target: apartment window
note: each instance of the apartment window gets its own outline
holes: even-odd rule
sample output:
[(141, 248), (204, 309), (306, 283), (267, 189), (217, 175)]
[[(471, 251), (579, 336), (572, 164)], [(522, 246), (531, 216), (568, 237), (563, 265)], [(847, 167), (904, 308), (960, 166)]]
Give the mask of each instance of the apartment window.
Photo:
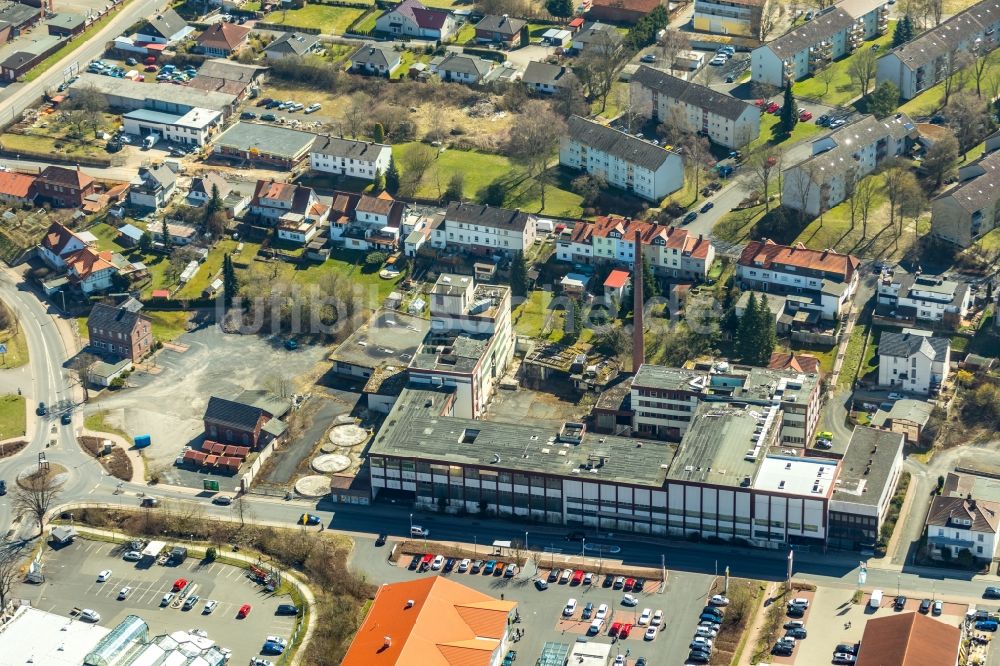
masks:
[(982, 534), (978, 534), (977, 537), (977, 541), (979, 542), (983, 542), (984, 540), (984, 535)]

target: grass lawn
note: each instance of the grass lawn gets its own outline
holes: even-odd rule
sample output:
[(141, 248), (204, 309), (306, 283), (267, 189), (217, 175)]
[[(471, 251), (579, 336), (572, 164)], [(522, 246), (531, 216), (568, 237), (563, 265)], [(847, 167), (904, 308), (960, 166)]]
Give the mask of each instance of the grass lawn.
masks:
[(552, 293), (540, 290), (535, 290), (530, 293), (528, 298), (514, 310), (513, 315), (515, 330), (518, 334), (536, 338), (541, 336), (544, 327), (549, 313), (548, 307), (553, 297)]
[(878, 365), (878, 357), (877, 353), (882, 329), (872, 327), (871, 337), (862, 359), (858, 377), (863, 380), (870, 375), (873, 380), (877, 381)]
[(26, 414), (25, 397), (16, 395), (2, 395), (0, 399), (0, 441), (25, 435), (26, 430)]
[[(452, 176), (456, 173), (462, 173), (465, 178), (463, 190), (464, 196), (469, 199), (477, 199), (480, 192), (495, 180), (502, 180), (507, 188), (508, 196), (507, 206), (512, 208), (519, 207), (528, 211), (569, 217), (582, 215), (581, 197), (567, 190), (568, 183), (556, 182), (546, 188), (546, 207), (542, 212), (540, 190), (535, 180), (528, 179), (520, 168), (507, 158), (499, 155), (455, 150), (447, 150), (439, 154), (433, 165), (424, 175), (415, 193), (417, 197), (436, 198), (442, 194)], [(406, 162), (406, 154), (417, 146), (417, 142), (394, 145), (394, 154), (402, 169)]]
[(831, 348), (810, 346), (811, 345), (800, 345), (796, 343), (783, 351), (799, 354), (806, 354), (814, 356), (819, 360), (820, 368), (823, 373), (828, 373), (832, 371), (836, 355), (837, 346)]
[(991, 231), (979, 239), (976, 244), (981, 250), (990, 252), (1000, 250), (1000, 228)]
[(221, 276), (221, 269), (225, 254), (234, 253), (238, 245), (237, 241), (225, 238), (215, 245), (209, 253), (207, 259), (202, 264), (195, 276), (175, 294), (175, 298), (199, 298), (207, 286), (217, 277)]
[(838, 387), (843, 388), (849, 388), (852, 386), (863, 360), (862, 358), (863, 348), (868, 331), (868, 327), (860, 322), (857, 322), (852, 330), (851, 335), (846, 348), (843, 362), (838, 380)]
[[(96, 145), (87, 143), (78, 143), (73, 141), (57, 140), (50, 137), (5, 133), (0, 136), (0, 144), (7, 151), (16, 153), (21, 152), (38, 155), (43, 154), (59, 155), (67, 157), (81, 156), (86, 157), (106, 157), (105, 151)], [(57, 142), (61, 147), (56, 147)]]
[(750, 146), (751, 150), (766, 143), (774, 145), (786, 142), (790, 145), (818, 134), (822, 132), (823, 128), (816, 125), (814, 121), (797, 122), (791, 134), (787, 137), (781, 134), (779, 129), (780, 115), (764, 113), (761, 117), (760, 132), (759, 136)]
[(106, 411), (99, 411), (90, 414), (85, 417), (84, 425), (86, 429), (96, 432), (100, 432), (116, 434), (124, 438), (130, 444), (134, 443), (132, 437), (127, 433), (106, 420)]
[(765, 213), (764, 205), (726, 213), (716, 222), (712, 231), (713, 235), (722, 241), (731, 242), (741, 242), (749, 239), (749, 234), (755, 224)]
[(827, 69), (832, 70), (834, 74), (828, 89), (825, 83), (815, 76), (801, 80), (793, 85), (793, 92), (796, 96), (816, 99), (824, 104), (834, 106), (842, 106), (859, 96), (859, 90), (856, 84), (849, 75), (849, 68), (853, 59), (864, 50), (870, 49), (873, 44), (879, 45), (879, 53), (886, 51), (891, 43), (895, 22), (891, 20), (886, 35), (870, 42), (866, 42), (856, 51), (851, 55), (830, 64)]
[(347, 27), (366, 11), (362, 9), (327, 5), (315, 5), (309, 4), (300, 9), (273, 12), (268, 18), (270, 23), (299, 27), (318, 28), (322, 34), (342, 34), (346, 31)]
[(132, 250), (118, 243), (116, 239), (118, 235), (118, 230), (114, 227), (106, 223), (101, 222), (87, 230), (93, 233), (98, 239), (98, 248), (103, 251), (109, 251), (129, 254)]
[(417, 63), (429, 63), (432, 57), (424, 53), (410, 50), (405, 50), (400, 53), (401, 58), (400, 65), (393, 73), (391, 78), (396, 79), (402, 79), (406, 77), (410, 68)]
[(186, 332), (186, 325), (190, 319), (191, 313), (184, 311), (153, 311), (145, 310), (144, 313), (152, 322), (152, 331), (155, 338), (162, 342), (170, 342)]
[(367, 15), (363, 21), (358, 24), (355, 28), (359, 33), (366, 33), (375, 30), (377, 19), (381, 12), (377, 11), (373, 11)]
[(18, 327), (16, 334), (9, 329), (0, 331), (0, 344), (5, 344), (7, 347), (7, 352), (2, 357), (2, 362), (0, 362), (0, 369), (10, 369), (19, 367), (25, 365), (28, 361), (29, 357), (29, 353), (25, 335), (22, 327)]
[(278, 277), (291, 280), (303, 285), (317, 285), (325, 274), (336, 272), (349, 276), (356, 287), (362, 291), (365, 306), (373, 309), (381, 305), (403, 277), (387, 280), (380, 278), (376, 271), (366, 271), (364, 266), (365, 252), (335, 248), (331, 254), (330, 258), (322, 264), (311, 263), (298, 265), (283, 261), (276, 264)]
[[(933, 114), (941, 108), (944, 94), (945, 82), (942, 81), (916, 96), (899, 107), (898, 111), (904, 112), (913, 117)], [(995, 51), (986, 59), (988, 60), (982, 76), (984, 99), (989, 96), (985, 89), (989, 87), (987, 82), (996, 76), (1000, 76), (1000, 54)], [(966, 89), (975, 92), (975, 73), (974, 65), (970, 65), (964, 72), (967, 82)]]
[(622, 106), (628, 103), (629, 97), (628, 83), (620, 81), (616, 81), (613, 85), (612, 89), (608, 96), (606, 106), (602, 112), (602, 104), (600, 99), (595, 99), (591, 106), (591, 113), (595, 116), (609, 120), (616, 118), (620, 115)]
[(24, 77), (26, 81), (31, 81), (37, 78), (51, 67), (87, 42), (98, 32), (105, 27), (118, 12), (128, 4), (127, 0), (116, 11), (108, 13), (98, 21), (89, 26), (81, 35), (64, 45), (29, 71)]
[(474, 43), (475, 37), (475, 26), (470, 22), (466, 22), (452, 38), (451, 41), (456, 44), (461, 44)]

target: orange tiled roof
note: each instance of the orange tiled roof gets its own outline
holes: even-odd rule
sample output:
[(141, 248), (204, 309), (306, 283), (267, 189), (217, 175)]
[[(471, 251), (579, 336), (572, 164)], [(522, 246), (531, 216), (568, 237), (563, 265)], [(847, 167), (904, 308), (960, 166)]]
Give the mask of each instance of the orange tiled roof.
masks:
[(246, 38), (250, 31), (248, 27), (223, 22), (219, 22), (205, 29), (199, 36), (196, 41), (201, 46), (231, 51), (236, 50)]
[(73, 238), (78, 238), (75, 233), (60, 223), (55, 222), (50, 226), (42, 240), (42, 246), (56, 254), (61, 256), (65, 248)]
[(664, 247), (675, 248), (695, 258), (707, 259), (710, 241), (702, 237), (695, 236), (683, 228), (656, 224), (646, 221), (617, 216), (604, 216), (597, 218), (595, 222), (578, 222), (574, 227), (571, 239), (574, 243), (591, 244), (593, 238), (606, 238), (616, 232), (622, 239), (631, 242), (637, 229), (640, 233), (641, 242), (644, 246), (653, 244), (655, 239), (662, 239)]
[(869, 620), (865, 628), (857, 661), (857, 666), (953, 666), (958, 660), (961, 638), (961, 629), (930, 617), (911, 612)]
[(780, 370), (788, 369), (806, 373), (820, 373), (819, 359), (814, 356), (807, 354), (797, 354), (778, 352), (773, 352), (769, 360), (768, 369)]
[(860, 265), (858, 258), (831, 250), (814, 250), (807, 248), (800, 243), (794, 246), (779, 245), (768, 239), (762, 241), (751, 241), (743, 251), (738, 261), (739, 265), (770, 268), (775, 264), (824, 272), (837, 275), (848, 282)]
[(615, 289), (619, 289), (625, 286), (629, 280), (630, 274), (626, 271), (615, 268), (608, 276), (604, 283), (604, 287), (609, 287)]
[(7, 172), (0, 172), (0, 194), (13, 197), (24, 198), (28, 197), (36, 180), (34, 176), (9, 171)]
[(66, 259), (67, 266), (79, 279), (84, 279), (88, 277), (92, 274), (102, 270), (115, 268), (111, 262), (112, 258), (112, 253), (108, 251), (98, 252), (89, 247), (86, 247), (70, 255)]
[(434, 576), (380, 587), (370, 610), (342, 662), (342, 666), (418, 665), (423, 666), (487, 666), (506, 629), (509, 615), (516, 606), (516, 602), (498, 600), (446, 578)]

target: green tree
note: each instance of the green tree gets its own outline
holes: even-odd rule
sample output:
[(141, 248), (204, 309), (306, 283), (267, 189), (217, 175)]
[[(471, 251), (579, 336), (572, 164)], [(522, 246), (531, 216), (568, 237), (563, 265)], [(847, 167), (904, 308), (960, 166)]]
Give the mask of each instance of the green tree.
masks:
[(643, 291), (643, 297), (647, 299), (660, 296), (659, 282), (656, 279), (648, 260), (644, 258), (642, 267)]
[(547, 0), (545, 6), (548, 13), (557, 18), (567, 18), (573, 15), (574, 9), (572, 0)]
[(400, 175), (393, 155), (391, 156), (387, 171), (385, 175), (385, 188), (390, 194), (395, 195), (398, 193), (400, 186)]
[(768, 363), (776, 345), (776, 336), (775, 319), (771, 312), (766, 294), (759, 299), (755, 320), (757, 345), (754, 351), (755, 355), (754, 363), (762, 366)]
[(373, 127), (372, 134), (373, 141), (376, 143), (384, 143), (385, 139), (385, 133), (384, 126), (380, 123), (376, 122)]
[(525, 297), (528, 291), (529, 283), (527, 272), (527, 264), (523, 252), (519, 251), (514, 254), (511, 266), (511, 273), (510, 282), (512, 294), (517, 297)]
[(239, 286), (232, 260), (231, 255), (227, 253), (224, 258), (223, 269), (223, 286), (224, 302), (227, 307), (231, 305), (233, 299), (238, 292)]
[(870, 94), (868, 101), (868, 110), (878, 119), (884, 118), (892, 114), (896, 109), (899, 103), (899, 90), (891, 81), (884, 81)]
[(378, 193), (386, 189), (385, 178), (380, 168), (376, 168), (373, 178), (372, 193)]
[(780, 121), (781, 131), (787, 135), (793, 131), (798, 121), (798, 108), (790, 82), (784, 89), (784, 94), (783, 105), (780, 112)]
[(366, 255), (365, 260), (366, 265), (373, 266), (379, 266), (387, 260), (388, 256), (385, 252), (377, 251), (373, 251)]
[(450, 202), (463, 201), (464, 183), (464, 174), (460, 171), (452, 175), (450, 179), (444, 194), (444, 200)]
[(758, 308), (757, 301), (755, 294), (751, 293), (747, 304), (743, 314), (739, 321), (739, 325), (736, 334), (736, 349), (739, 356), (744, 359), (750, 358), (753, 354), (754, 347), (756, 344), (756, 320)]
[(172, 247), (172, 241), (170, 236), (168, 232), (168, 224), (165, 216), (161, 223), (162, 245), (163, 243), (164, 252), (169, 255)]
[(205, 216), (206, 220), (216, 213), (224, 211), (224, 204), (217, 185), (213, 184), (211, 188), (211, 193), (205, 209)]
[(530, 45), (530, 32), (527, 24), (521, 28), (519, 35), (520, 45), (522, 48)]
[(898, 21), (894, 30), (892, 41), (892, 47), (895, 48), (912, 40), (914, 35), (913, 22), (909, 12)]
[(582, 331), (583, 325), (583, 305), (581, 299), (573, 299), (568, 303), (566, 315), (564, 323), (564, 336), (573, 340), (578, 339)]
[(505, 204), (507, 196), (507, 186), (502, 182), (495, 180), (486, 186), (479, 194), (480, 203), (501, 208)]
[(138, 250), (144, 254), (148, 254), (152, 247), (153, 241), (152, 236), (148, 231), (144, 231), (138, 242)]

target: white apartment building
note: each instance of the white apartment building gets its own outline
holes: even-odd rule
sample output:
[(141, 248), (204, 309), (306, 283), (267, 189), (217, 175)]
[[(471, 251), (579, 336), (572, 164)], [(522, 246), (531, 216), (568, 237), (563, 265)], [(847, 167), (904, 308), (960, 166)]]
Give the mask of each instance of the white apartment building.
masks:
[(558, 239), (556, 245), (556, 257), (561, 261), (590, 264), (611, 263), (631, 266), (634, 262), (635, 244), (635, 233), (639, 231), (644, 257), (657, 275), (701, 281), (705, 279), (715, 259), (716, 253), (710, 239), (694, 235), (681, 227), (658, 225), (646, 221), (614, 216), (604, 216), (596, 219), (593, 223), (582, 221), (575, 224), (571, 233)]
[(146, 109), (139, 109), (123, 114), (123, 129), (126, 134), (142, 137), (154, 133), (168, 141), (188, 145), (205, 146), (222, 127), (223, 117), (221, 112), (203, 108), (193, 108), (183, 114), (176, 114)]
[(455, 416), (472, 419), (481, 417), (500, 379), (505, 375), (514, 351), (514, 336), (511, 321), (511, 295), (508, 286), (476, 285), (473, 277), (441, 274), (429, 294), (431, 321), (430, 330), (410, 362), (408, 373), (410, 382), (418, 386), (451, 390), (454, 395), (453, 409)]
[(374, 180), (377, 171), (384, 176), (388, 168), (392, 155), (392, 146), (372, 142), (349, 140), (326, 135), (317, 137), (309, 152), (309, 164), (312, 171), (359, 178), (370, 181)]
[(634, 112), (672, 126), (677, 126), (688, 132), (702, 134), (714, 142), (729, 148), (743, 148), (759, 136), (760, 117), (761, 111), (757, 106), (699, 84), (688, 82), (656, 69), (642, 65), (632, 76), (630, 82), (630, 94)]
[(872, 172), (884, 161), (903, 154), (917, 138), (917, 129), (906, 114), (900, 114), (881, 120), (869, 115), (813, 142), (811, 157), (784, 171), (782, 182), (782, 205), (815, 217), (846, 199), (851, 188), (862, 178)]
[(885, 271), (878, 280), (876, 294), (876, 314), (889, 318), (934, 324), (941, 323), (955, 328), (968, 313), (972, 300), (971, 292), (967, 283), (949, 280), (937, 275), (917, 274)]
[(625, 190), (649, 201), (658, 202), (671, 193), (683, 187), (683, 161), (678, 154), (628, 134), (578, 116), (572, 116), (569, 120), (568, 136), (563, 140), (560, 152), (560, 164), (586, 173), (600, 175), (609, 185)]
[(977, 49), (986, 53), (997, 47), (997, 31), (1000, 26), (1000, 4), (994, 0), (985, 0), (953, 16), (886, 54), (878, 60), (876, 82), (880, 84), (887, 81), (893, 83), (899, 90), (903, 100), (911, 99), (944, 79), (950, 70), (964, 65), (965, 59), (959, 54)]
[(949, 559), (957, 558), (961, 551), (968, 550), (976, 560), (989, 562), (995, 557), (997, 545), (997, 533), (1000, 526), (1000, 503), (991, 501), (978, 500), (970, 496), (950, 496), (938, 495), (933, 498), (926, 518), (927, 542), (932, 556), (943, 560), (943, 552), (947, 550)]
[(452, 247), (478, 254), (491, 254), (496, 253), (513, 254), (531, 247), (537, 235), (535, 217), (519, 210), (512, 210), (469, 203), (453, 202), (449, 206), (443, 218), (432, 221), (431, 246), (438, 249)]
[(783, 294), (797, 294), (812, 297), (812, 303), (802, 303), (799, 308), (816, 312), (821, 319), (834, 320), (846, 311), (858, 288), (860, 260), (850, 255), (845, 255), (832, 250), (811, 250), (800, 244), (793, 246), (779, 245), (766, 238), (764, 241), (751, 241), (744, 249), (737, 263), (736, 279), (741, 288)]
[(885, 34), (888, 28), (888, 3), (882, 0), (843, 0), (832, 7), (819, 11), (812, 20), (795, 27), (776, 39), (754, 50), (751, 55), (751, 80), (780, 88), (784, 87), (786, 80), (796, 81), (826, 66), (834, 60), (851, 53), (866, 41)]
[(930, 331), (906, 329), (901, 333), (883, 331), (878, 347), (879, 359), (879, 385), (896, 388), (907, 392), (926, 394), (939, 387), (947, 378), (950, 366), (950, 339), (945, 337), (934, 337)]

